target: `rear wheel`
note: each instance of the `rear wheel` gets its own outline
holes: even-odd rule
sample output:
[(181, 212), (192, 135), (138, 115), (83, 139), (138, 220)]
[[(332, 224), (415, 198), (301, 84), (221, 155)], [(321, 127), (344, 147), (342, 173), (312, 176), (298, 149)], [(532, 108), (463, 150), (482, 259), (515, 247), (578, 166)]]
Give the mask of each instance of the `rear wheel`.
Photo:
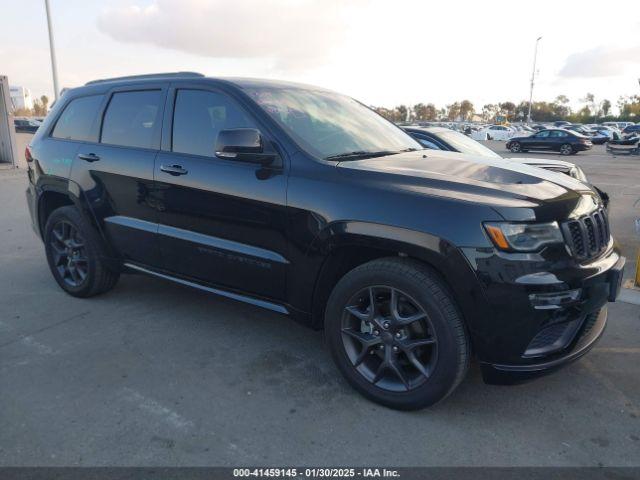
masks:
[(88, 297), (108, 291), (114, 287), (119, 277), (119, 273), (111, 270), (104, 264), (102, 246), (91, 226), (86, 223), (75, 207), (67, 206), (54, 210), (47, 220), (44, 231), (45, 248), (49, 267), (56, 281), (63, 290), (71, 295), (79, 297)]
[(513, 153), (518, 153), (522, 151), (522, 148), (520, 143), (518, 142), (513, 142), (510, 146), (510, 151)]
[(570, 155), (575, 152), (574, 151), (573, 147), (569, 144), (562, 144), (560, 148), (560, 153), (563, 155), (568, 156), (566, 155)]
[(389, 407), (409, 410), (429, 406), (448, 396), (463, 379), (469, 364), (469, 346), (462, 320), (448, 288), (435, 272), (425, 265), (408, 259), (390, 258), (372, 261), (351, 271), (338, 282), (329, 299), (325, 316), (325, 335), (335, 363), (352, 386), (369, 399)]

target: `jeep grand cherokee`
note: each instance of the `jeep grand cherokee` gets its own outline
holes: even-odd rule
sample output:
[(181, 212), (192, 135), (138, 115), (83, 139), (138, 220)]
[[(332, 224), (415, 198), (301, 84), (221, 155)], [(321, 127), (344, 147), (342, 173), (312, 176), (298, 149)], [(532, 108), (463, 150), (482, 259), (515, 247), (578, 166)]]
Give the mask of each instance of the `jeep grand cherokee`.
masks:
[(511, 383), (553, 370), (585, 354), (603, 333), (607, 316), (606, 303), (617, 298), (624, 261), (614, 244), (601, 198), (589, 187), (568, 176), (501, 160), (423, 149), (413, 138), (357, 101), (320, 88), (262, 80), (209, 78), (188, 72), (101, 80), (67, 91), (52, 110), (26, 150), (30, 184), (26, 193), (35, 231), (42, 237), (52, 275), (63, 290), (73, 296), (89, 297), (112, 289), (121, 273), (143, 273), (285, 314), (325, 331), (328, 347), (340, 371), (357, 390), (374, 401), (402, 410), (426, 407), (447, 396), (463, 380), (472, 355), (480, 362), (486, 382)]

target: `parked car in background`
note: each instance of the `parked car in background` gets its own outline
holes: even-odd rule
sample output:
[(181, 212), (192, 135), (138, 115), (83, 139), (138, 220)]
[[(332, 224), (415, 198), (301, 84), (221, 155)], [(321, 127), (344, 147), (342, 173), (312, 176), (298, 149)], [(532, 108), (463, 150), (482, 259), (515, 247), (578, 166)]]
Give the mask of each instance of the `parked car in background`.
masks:
[(506, 141), (514, 135), (514, 131), (511, 129), (503, 125), (489, 125), (475, 132), (471, 132), (471, 138), (478, 140), (495, 140)]
[[(181, 72), (94, 81), (63, 94), (25, 151), (28, 181), (27, 200), (34, 231), (41, 237), (52, 277), (62, 290), (75, 297), (91, 297), (112, 289), (123, 272), (145, 274), (290, 316), (324, 332), (328, 350), (347, 381), (367, 398), (396, 409), (415, 409), (434, 404), (449, 395), (465, 379), (471, 356), (479, 362), (486, 382), (512, 383), (550, 372), (588, 353), (606, 330), (607, 304), (619, 295), (625, 261), (611, 235), (608, 214), (596, 192), (576, 179), (520, 164), (447, 152), (426, 152), (411, 136), (352, 98), (319, 88), (270, 80), (206, 78), (202, 74)], [(243, 359), (249, 328), (239, 332), (224, 361)]]
[(567, 125), (561, 128), (568, 130), (576, 132), (587, 137), (596, 145), (603, 144), (610, 140), (609, 134), (601, 133), (596, 129), (587, 126), (572, 124), (574, 125)]
[(556, 127), (562, 128), (563, 127), (566, 125), (570, 125), (571, 123), (567, 121), (555, 121), (554, 123), (553, 121), (553, 126)]
[(549, 129), (540, 131), (530, 136), (514, 137), (507, 142), (506, 147), (514, 153), (526, 152), (531, 150), (556, 151), (563, 155), (571, 155), (582, 151), (591, 149), (593, 144), (589, 138), (576, 132), (563, 129)]
[(39, 129), (40, 124), (34, 121), (26, 119), (14, 119), (14, 128), (17, 133), (34, 133)]
[(633, 124), (631, 125), (627, 125), (622, 131), (623, 135), (628, 135), (634, 133), (640, 133), (640, 124)]
[[(475, 140), (446, 129), (434, 127), (426, 128), (414, 125), (401, 127), (408, 133), (416, 139), (420, 144), (429, 149), (452, 151), (490, 158), (504, 158), (497, 153)], [(506, 160), (518, 162), (556, 172), (565, 174), (584, 182), (589, 183), (584, 171), (578, 166), (570, 162), (551, 159), (529, 158), (506, 158)], [(590, 184), (600, 195), (604, 204), (608, 206), (609, 198), (607, 193)]]

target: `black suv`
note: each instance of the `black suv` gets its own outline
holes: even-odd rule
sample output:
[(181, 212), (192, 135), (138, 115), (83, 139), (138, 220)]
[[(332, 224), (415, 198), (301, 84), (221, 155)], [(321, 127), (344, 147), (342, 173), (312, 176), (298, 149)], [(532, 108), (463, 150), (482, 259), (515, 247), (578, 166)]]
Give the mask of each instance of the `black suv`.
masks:
[(479, 361), (487, 382), (510, 383), (556, 369), (586, 353), (603, 333), (607, 316), (606, 303), (617, 298), (624, 263), (609, 232), (607, 213), (597, 193), (573, 178), (510, 162), (423, 149), (413, 138), (355, 100), (320, 88), (262, 80), (206, 78), (193, 72), (100, 80), (66, 92), (50, 113), (26, 150), (29, 180), (27, 198), (35, 230), (43, 239), (49, 264), (57, 284), (72, 296), (87, 297), (112, 289), (121, 273), (144, 273), (285, 314), (325, 331), (328, 347), (340, 371), (354, 387), (369, 398), (395, 408), (409, 409), (427, 406), (447, 396), (463, 380), (472, 355)]

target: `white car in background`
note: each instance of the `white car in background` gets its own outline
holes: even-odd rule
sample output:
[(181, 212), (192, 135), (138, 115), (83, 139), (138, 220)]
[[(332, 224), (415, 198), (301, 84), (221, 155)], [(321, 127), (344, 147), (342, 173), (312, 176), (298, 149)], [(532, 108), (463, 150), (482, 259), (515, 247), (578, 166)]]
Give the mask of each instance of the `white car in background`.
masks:
[(472, 132), (471, 137), (475, 140), (493, 140), (506, 141), (512, 137), (515, 132), (508, 127), (501, 125), (489, 125), (475, 132)]

